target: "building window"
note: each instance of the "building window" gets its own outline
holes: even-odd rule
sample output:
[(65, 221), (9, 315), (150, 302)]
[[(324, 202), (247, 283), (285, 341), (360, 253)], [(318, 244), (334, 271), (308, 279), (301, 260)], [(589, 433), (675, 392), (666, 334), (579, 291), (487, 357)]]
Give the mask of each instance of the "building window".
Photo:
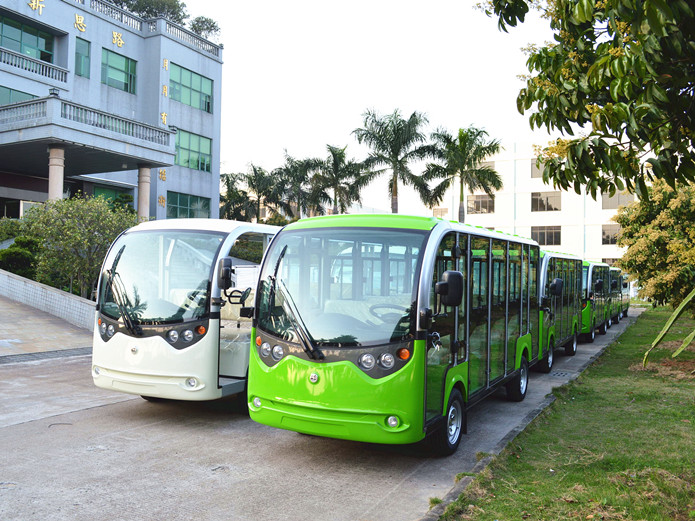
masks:
[(561, 192), (532, 192), (532, 200), (531, 211), (535, 212), (554, 211), (561, 211)]
[(449, 213), (448, 208), (442, 207), (437, 207), (433, 209), (433, 216), (437, 218), (446, 219), (448, 218)]
[(633, 195), (628, 193), (617, 193), (612, 197), (608, 194), (602, 194), (602, 209), (618, 209), (622, 205), (626, 205), (631, 203), (635, 200)]
[(616, 224), (612, 224), (608, 225), (602, 225), (602, 245), (613, 245), (617, 244), (617, 237), (620, 230), (620, 225)]
[(86, 78), (90, 78), (90, 42), (87, 41), (80, 38), (76, 38), (75, 63), (75, 74)]
[(544, 166), (542, 163), (540, 167), (536, 164), (537, 159), (533, 159), (531, 163), (531, 178), (542, 178), (543, 176), (543, 170)]
[(467, 212), (470, 214), (483, 214), (494, 213), (495, 208), (494, 199), (486, 194), (481, 195), (469, 195), (467, 199)]
[(4, 105), (28, 100), (36, 98), (36, 96), (20, 91), (1, 86), (0, 87), (0, 105)]
[(106, 49), (102, 49), (102, 64), (101, 81), (105, 84), (132, 94), (136, 94), (136, 61)]
[(50, 34), (19, 22), (10, 18), (0, 16), (0, 46), (4, 47), (27, 56), (53, 64), (53, 57), (54, 37)]
[(561, 245), (561, 226), (539, 226), (537, 227), (532, 227), (531, 230), (532, 239), (536, 241), (540, 245)]
[(170, 97), (175, 100), (206, 112), (212, 113), (212, 107), (213, 81), (196, 73), (172, 63), (170, 66)]
[(609, 265), (609, 266), (613, 266), (621, 259), (613, 258), (604, 258), (603, 257), (602, 262)]
[(176, 155), (175, 162), (177, 165), (208, 172), (211, 172), (211, 139), (181, 130), (178, 130), (176, 136)]
[(176, 192), (167, 192), (167, 218), (210, 218), (210, 199)]

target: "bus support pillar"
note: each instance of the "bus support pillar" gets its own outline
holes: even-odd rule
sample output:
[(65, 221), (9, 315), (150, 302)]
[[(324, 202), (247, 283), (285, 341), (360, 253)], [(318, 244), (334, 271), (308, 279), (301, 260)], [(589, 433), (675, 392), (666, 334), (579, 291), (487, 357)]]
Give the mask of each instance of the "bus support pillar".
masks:
[(138, 165), (138, 202), (137, 213), (139, 219), (149, 220), (150, 212), (150, 173), (151, 169), (148, 167)]

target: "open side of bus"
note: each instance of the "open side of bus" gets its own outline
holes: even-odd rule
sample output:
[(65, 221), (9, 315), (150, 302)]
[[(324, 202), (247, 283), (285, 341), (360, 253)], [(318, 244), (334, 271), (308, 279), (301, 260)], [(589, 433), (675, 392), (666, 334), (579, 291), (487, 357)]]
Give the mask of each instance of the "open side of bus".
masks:
[(586, 341), (594, 342), (596, 329), (602, 334), (606, 333), (611, 324), (610, 317), (610, 291), (609, 268), (607, 264), (587, 261), (583, 261), (582, 278), (582, 326), (581, 333)]
[(610, 278), (611, 308), (610, 314), (612, 322), (617, 323), (628, 313), (629, 305), (629, 285), (626, 277), (618, 267), (611, 267), (609, 271)]
[(511, 400), (522, 400), (526, 393), (529, 368), (544, 356), (538, 342), (538, 285), (539, 251), (536, 242), (434, 219), (399, 216), (332, 216), (303, 220), (288, 226), (277, 236), (263, 263), (254, 310), (255, 342), (250, 356), (248, 401), (251, 418), (261, 423), (304, 433), (367, 442), (401, 444), (418, 442), (428, 435), (431, 446), (440, 453), (454, 452), (466, 427), (466, 409), (504, 386)]
[(246, 299), (252, 299), (262, 255), (278, 227), (204, 219), (183, 219), (143, 223), (125, 232), (115, 241), (105, 259), (99, 284), (93, 348), (92, 376), (96, 386), (142, 396), (147, 399), (210, 400), (245, 391), (252, 323), (238, 314)]
[(548, 354), (539, 365), (539, 369), (544, 372), (550, 372), (554, 360), (553, 352), (555, 348), (563, 346), (565, 354), (573, 357), (577, 351), (577, 344), (582, 325), (581, 292), (582, 260), (575, 256), (546, 251), (542, 251), (540, 283), (540, 343), (547, 350)]

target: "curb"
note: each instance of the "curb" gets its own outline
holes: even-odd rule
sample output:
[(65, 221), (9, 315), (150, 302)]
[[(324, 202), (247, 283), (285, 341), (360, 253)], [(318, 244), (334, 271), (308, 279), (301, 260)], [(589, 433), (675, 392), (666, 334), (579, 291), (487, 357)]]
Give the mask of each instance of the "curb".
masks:
[(0, 356), (0, 365), (28, 362), (49, 359), (53, 359), (77, 356), (86, 356), (92, 354), (92, 347), (76, 348), (61, 350), (31, 353), (8, 355)]
[[(466, 476), (454, 484), (452, 488), (444, 497), (441, 502), (433, 507), (422, 517), (416, 521), (438, 521), (450, 504), (457, 500), (462, 493), (478, 474), (488, 467), (492, 460), (538, 416), (557, 399), (553, 394), (548, 394), (538, 407), (527, 414), (519, 424), (505, 435), (495, 447), (492, 454), (485, 457), (475, 464), (471, 472), (473, 476)], [(622, 335), (623, 331), (587, 360), (568, 381), (567, 383), (574, 381), (591, 365)], [(642, 312), (628, 316), (623, 320), (632, 320), (628, 327), (633, 324)]]

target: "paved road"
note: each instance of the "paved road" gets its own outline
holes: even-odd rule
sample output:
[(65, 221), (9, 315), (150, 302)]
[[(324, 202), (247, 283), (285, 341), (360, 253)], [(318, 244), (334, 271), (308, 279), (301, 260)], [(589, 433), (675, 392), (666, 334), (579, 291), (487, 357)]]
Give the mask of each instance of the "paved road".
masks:
[(113, 520), (291, 520), (408, 521), (426, 516), (431, 496), (442, 498), (453, 490), (456, 474), (473, 470), (478, 452), (495, 453), (549, 402), (550, 389), (571, 379), (609, 342), (634, 321), (634, 313), (592, 344), (580, 344), (578, 355), (572, 358), (556, 355), (556, 366), (550, 376), (532, 372), (527, 398), (522, 403), (507, 403), (502, 393), (483, 402), (469, 414), (469, 431), (456, 454), (448, 458), (433, 458), (413, 451), (413, 447), (390, 447), (312, 437), (255, 424), (241, 411), (236, 398), (206, 404), (173, 402), (149, 403), (138, 397), (109, 392), (92, 386), (89, 356), (66, 350), (61, 357), (27, 360), (21, 356), (0, 357), (0, 448), (0, 520)]

